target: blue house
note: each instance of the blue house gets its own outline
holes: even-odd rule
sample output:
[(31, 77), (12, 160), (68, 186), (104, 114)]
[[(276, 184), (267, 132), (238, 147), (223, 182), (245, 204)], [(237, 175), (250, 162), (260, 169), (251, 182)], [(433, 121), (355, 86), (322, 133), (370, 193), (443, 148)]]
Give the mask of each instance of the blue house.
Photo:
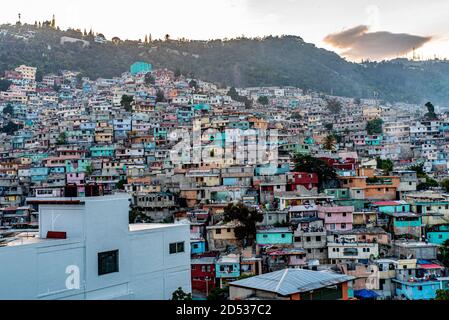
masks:
[(145, 74), (152, 71), (152, 65), (148, 63), (139, 61), (140, 62), (136, 62), (131, 65), (130, 70), (131, 74), (134, 76), (138, 74)]
[(191, 253), (192, 255), (205, 253), (206, 251), (206, 243), (204, 239), (191, 239)]
[(440, 245), (442, 245), (445, 241), (449, 240), (449, 225), (447, 224), (445, 225), (437, 225), (430, 228), (426, 233), (426, 237), (428, 241), (428, 242)]
[(428, 300), (435, 299), (437, 290), (449, 290), (449, 278), (443, 277), (444, 273), (443, 272), (444, 268), (441, 266), (428, 261), (423, 261), (419, 260), (416, 269), (409, 269), (397, 270), (397, 274), (396, 279), (392, 280), (396, 283), (396, 295), (409, 300)]
[(261, 230), (257, 231), (256, 236), (256, 241), (257, 245), (262, 245), (260, 246), (269, 245), (289, 245), (293, 244), (293, 232), (288, 228), (274, 228), (276, 229)]
[(238, 256), (230, 255), (229, 256), (225, 256), (216, 261), (216, 267), (215, 265), (216, 274), (216, 278), (232, 278), (234, 279), (240, 277), (240, 260)]

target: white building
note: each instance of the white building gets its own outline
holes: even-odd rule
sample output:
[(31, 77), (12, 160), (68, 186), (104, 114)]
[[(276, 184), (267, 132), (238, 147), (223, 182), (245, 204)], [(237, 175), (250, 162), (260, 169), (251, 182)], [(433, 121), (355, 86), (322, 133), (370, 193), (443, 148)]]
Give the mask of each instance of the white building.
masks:
[(37, 68), (24, 65), (21, 65), (15, 69), (15, 71), (20, 73), (25, 80), (35, 80), (36, 76)]
[(35, 234), (31, 233), (17, 233), (14, 238), (0, 239), (0, 285), (0, 300), (20, 299), (27, 300), (72, 299), (80, 300), (87, 299), (137, 299), (160, 300), (170, 299), (174, 291), (181, 286), (185, 292), (191, 292), (190, 263), (190, 234), (188, 225), (167, 225), (150, 224), (128, 225), (129, 195), (121, 195), (87, 198), (30, 198), (27, 203), (39, 206), (39, 232)]

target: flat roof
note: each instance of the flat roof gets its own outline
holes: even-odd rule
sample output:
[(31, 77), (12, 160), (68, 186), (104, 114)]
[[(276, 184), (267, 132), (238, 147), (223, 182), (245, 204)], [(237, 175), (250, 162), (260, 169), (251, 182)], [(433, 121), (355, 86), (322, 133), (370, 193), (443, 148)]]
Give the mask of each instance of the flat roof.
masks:
[(131, 232), (135, 232), (151, 230), (164, 229), (168, 228), (172, 228), (181, 226), (185, 226), (188, 224), (159, 224), (156, 223), (152, 224), (130, 224), (129, 227), (129, 231)]

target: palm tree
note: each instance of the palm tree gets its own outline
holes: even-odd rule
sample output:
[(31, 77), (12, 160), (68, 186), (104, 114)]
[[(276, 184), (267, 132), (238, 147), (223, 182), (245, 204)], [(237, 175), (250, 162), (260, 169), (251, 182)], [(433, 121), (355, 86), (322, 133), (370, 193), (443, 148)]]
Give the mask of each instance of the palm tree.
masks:
[(325, 150), (334, 151), (336, 148), (336, 140), (335, 136), (331, 134), (331, 135), (326, 136), (326, 138), (324, 140), (323, 146)]

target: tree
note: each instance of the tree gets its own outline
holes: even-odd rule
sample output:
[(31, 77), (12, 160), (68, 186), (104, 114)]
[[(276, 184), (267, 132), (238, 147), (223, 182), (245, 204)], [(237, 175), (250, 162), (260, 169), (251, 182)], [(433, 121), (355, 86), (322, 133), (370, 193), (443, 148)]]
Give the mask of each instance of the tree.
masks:
[(427, 102), (425, 105), (428, 111), (425, 115), (425, 119), (426, 118), (430, 120), (437, 120), (438, 118), (438, 117), (435, 112), (435, 108), (433, 104), (431, 102)]
[(189, 87), (192, 88), (194, 88), (195, 91), (197, 91), (199, 87), (197, 81), (192, 79), (189, 83)]
[(129, 95), (123, 95), (120, 103), (123, 108), (128, 112), (131, 112), (132, 110), (132, 105), (134, 101), (134, 97)]
[(336, 139), (334, 135), (332, 134), (329, 135), (328, 134), (324, 140), (323, 145), (323, 146), (325, 150), (334, 151), (336, 148)]
[(0, 91), (7, 91), (11, 85), (12, 83), (11, 81), (3, 79), (0, 79)]
[(440, 183), (442, 184), (440, 184), (443, 189), (447, 192), (449, 192), (449, 179), (445, 179)]
[(208, 295), (207, 300), (210, 301), (226, 301), (229, 294), (229, 292), (228, 294), (229, 288), (225, 289), (222, 289), (217, 287)]
[(156, 94), (156, 103), (161, 102), (166, 102), (165, 95), (163, 91), (159, 89)]
[(269, 100), (268, 97), (264, 96), (262, 96), (258, 98), (258, 103), (265, 106), (269, 104)]
[(375, 135), (382, 134), (383, 130), (382, 128), (383, 124), (383, 120), (378, 118), (367, 122), (366, 130), (368, 133), (368, 135)]
[(330, 132), (331, 131), (333, 130), (333, 124), (332, 123), (329, 123), (325, 124), (325, 126), (326, 130)]
[(446, 240), (442, 245), (440, 248), (439, 255), (439, 261), (441, 261), (445, 267), (449, 267), (449, 240)]
[(439, 187), (439, 183), (434, 179), (430, 178), (431, 177), (426, 176), (425, 181), (417, 185), (417, 190), (419, 191), (428, 190), (432, 188), (436, 188)]
[(327, 107), (330, 112), (334, 114), (338, 114), (341, 112), (342, 106), (341, 102), (335, 98), (331, 98), (326, 101), (327, 103)]
[(145, 76), (145, 84), (148, 85), (155, 85), (156, 81), (155, 77), (150, 73), (147, 73)]
[(22, 128), (22, 125), (14, 123), (15, 122), (9, 121), (7, 124), (0, 129), (0, 132), (5, 133), (9, 135), (11, 135), (15, 133), (18, 130)]
[(123, 180), (121, 180), (116, 184), (116, 188), (119, 190), (123, 190), (121, 191), (125, 190), (125, 186), (127, 182), (128, 181), (121, 179)]
[(66, 144), (66, 133), (65, 131), (60, 133), (56, 143), (58, 145), (62, 145)]
[(310, 155), (303, 155), (298, 153), (294, 155), (293, 161), (295, 165), (295, 171), (297, 172), (316, 173), (318, 177), (319, 181), (319, 189), (322, 190), (326, 182), (332, 181), (336, 179), (337, 175), (335, 169), (331, 166), (325, 161), (314, 157)]
[(2, 110), (3, 114), (13, 116), (14, 114), (14, 109), (12, 105), (11, 104), (7, 104), (7, 106)]
[(436, 296), (435, 300), (445, 300), (445, 301), (449, 300), (449, 290), (437, 290), (436, 292)]
[(393, 171), (394, 167), (394, 163), (389, 159), (384, 160), (379, 157), (377, 157), (377, 168), (382, 170), (384, 174), (385, 175), (389, 174), (389, 172)]
[(419, 178), (423, 178), (427, 177), (427, 176), (424, 170), (424, 163), (418, 163), (413, 165), (408, 168), (409, 170), (414, 171), (417, 173), (417, 177)]
[(190, 293), (186, 294), (180, 286), (175, 292), (173, 292), (172, 296), (172, 300), (175, 301), (191, 301), (192, 299), (192, 294)]
[(248, 207), (241, 203), (236, 205), (230, 204), (224, 209), (224, 222), (238, 221), (240, 223), (235, 229), (235, 234), (237, 239), (245, 241), (245, 244), (252, 244), (256, 234), (257, 229), (256, 224), (263, 221), (264, 215), (253, 209), (250, 210)]

